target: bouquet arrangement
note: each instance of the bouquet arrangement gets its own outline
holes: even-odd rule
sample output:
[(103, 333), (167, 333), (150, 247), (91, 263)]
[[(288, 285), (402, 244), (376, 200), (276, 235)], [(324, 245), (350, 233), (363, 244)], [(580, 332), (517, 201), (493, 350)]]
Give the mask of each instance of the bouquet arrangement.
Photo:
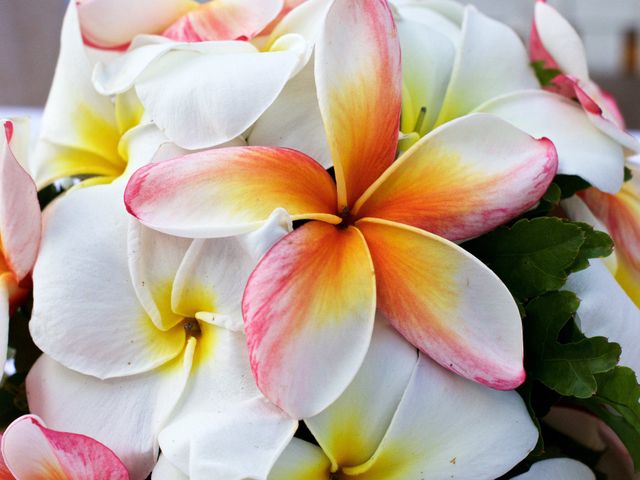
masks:
[(453, 0), (133, 0), (78, 0), (70, 3), (63, 25), (61, 52), (35, 151), (29, 156), (27, 125), (20, 119), (5, 120), (0, 152), (0, 234), (2, 239), (0, 353), (10, 360), (0, 393), (4, 425), (0, 479), (319, 480), (559, 479), (631, 479), (640, 468), (640, 291), (640, 185), (634, 176), (640, 143), (628, 133), (614, 99), (590, 79), (582, 42), (570, 24), (546, 2), (538, 0), (528, 49), (509, 27)]

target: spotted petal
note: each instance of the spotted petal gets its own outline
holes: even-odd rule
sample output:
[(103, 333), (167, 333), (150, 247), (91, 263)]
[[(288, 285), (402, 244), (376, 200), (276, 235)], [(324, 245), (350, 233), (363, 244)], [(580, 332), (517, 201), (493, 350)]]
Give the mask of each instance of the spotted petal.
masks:
[(335, 184), (323, 168), (313, 160), (302, 153), (287, 149), (262, 147), (214, 149), (143, 167), (133, 175), (125, 193), (125, 202), (129, 211), (147, 226), (166, 233), (194, 238), (229, 236), (248, 232), (259, 228), (276, 208), (284, 208), (294, 220), (314, 218), (323, 219), (332, 223), (339, 223), (340, 219), (332, 214), (335, 210)]
[(303, 418), (317, 414), (337, 398), (352, 380), (361, 364), (370, 342), (375, 310), (375, 289), (372, 264), (362, 235), (354, 228), (340, 229), (322, 222), (310, 222), (288, 235), (274, 246), (263, 258), (250, 277), (243, 299), (243, 314), (253, 373), (260, 388), (267, 397), (294, 417)]
[(506, 287), (493, 272), (474, 257), (453, 243), (419, 229), (384, 220), (368, 218), (355, 223), (364, 235), (371, 253), (376, 275), (378, 295), (378, 307), (396, 329), (414, 345), (445, 367), (463, 376), (494, 388), (505, 390), (514, 388), (524, 382), (522, 332), (520, 316), (515, 302)]

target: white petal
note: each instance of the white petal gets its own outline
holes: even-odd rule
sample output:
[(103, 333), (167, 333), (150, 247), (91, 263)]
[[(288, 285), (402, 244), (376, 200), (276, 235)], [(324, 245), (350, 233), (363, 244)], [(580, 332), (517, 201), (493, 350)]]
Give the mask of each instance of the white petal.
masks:
[(9, 286), (12, 281), (11, 275), (6, 273), (0, 276), (0, 360), (3, 370), (7, 357), (7, 349), (10, 317), (9, 314), (9, 299), (10, 295)]
[(156, 460), (158, 448), (156, 438), (159, 430), (179, 399), (189, 372), (190, 363), (182, 364), (182, 359), (177, 359), (160, 372), (154, 371), (144, 374), (104, 381), (69, 370), (43, 354), (30, 371), (26, 383), (30, 411), (41, 417), (51, 429), (83, 434), (96, 439), (114, 451), (127, 467), (133, 480), (144, 480), (151, 470)]
[(575, 460), (566, 458), (556, 458), (535, 463), (527, 473), (514, 477), (513, 480), (537, 480), (541, 479), (550, 480), (595, 480), (595, 475), (587, 466)]
[(268, 480), (328, 480), (330, 476), (331, 463), (319, 447), (297, 438), (293, 438), (280, 457), (268, 476)]
[(175, 357), (184, 347), (184, 333), (180, 326), (168, 332), (162, 332), (156, 328), (137, 299), (131, 280), (127, 259), (127, 223), (129, 218), (122, 206), (123, 184), (117, 183), (106, 186), (101, 185), (69, 192), (47, 208), (41, 250), (34, 272), (34, 307), (30, 327), (33, 339), (41, 349), (61, 363), (82, 373), (104, 378), (135, 374), (150, 370)]
[(155, 466), (152, 473), (151, 480), (190, 480), (189, 477), (172, 464), (167, 459), (163, 454), (160, 454), (158, 461)]

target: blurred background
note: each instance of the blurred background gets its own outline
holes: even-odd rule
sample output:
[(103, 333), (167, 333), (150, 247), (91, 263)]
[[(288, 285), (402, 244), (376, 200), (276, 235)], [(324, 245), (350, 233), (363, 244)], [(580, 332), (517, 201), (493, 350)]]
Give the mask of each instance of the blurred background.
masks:
[[(550, 0), (572, 23), (581, 35), (585, 43), (593, 78), (618, 99), (630, 128), (640, 129), (640, 0)], [(44, 105), (55, 66), (59, 44), (59, 32), (67, 0), (0, 0), (0, 106), (29, 106), (40, 107)], [(470, 0), (484, 12), (512, 26), (525, 39), (529, 36), (534, 0)]]

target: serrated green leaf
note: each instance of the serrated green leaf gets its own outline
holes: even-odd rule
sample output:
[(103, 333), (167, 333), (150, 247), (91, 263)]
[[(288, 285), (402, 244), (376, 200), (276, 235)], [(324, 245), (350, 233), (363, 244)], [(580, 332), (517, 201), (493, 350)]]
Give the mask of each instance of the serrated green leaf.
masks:
[(582, 230), (585, 235), (585, 241), (581, 247), (578, 255), (574, 263), (569, 269), (571, 273), (586, 269), (589, 265), (589, 259), (607, 257), (613, 252), (614, 244), (612, 239), (607, 233), (595, 230), (593, 227), (585, 223), (577, 222), (571, 222)]
[[(615, 367), (622, 352), (619, 344), (611, 343), (604, 337), (581, 338), (569, 333), (569, 338), (574, 341), (561, 342), (561, 332), (573, 317), (579, 305), (579, 300), (576, 295), (570, 292), (551, 292), (533, 300), (526, 306), (526, 316), (524, 321), (525, 335), (526, 367), (530, 375), (539, 380), (549, 388), (565, 396), (573, 396), (579, 398), (589, 398), (596, 393), (598, 386), (596, 374), (607, 372)], [(578, 329), (573, 322), (569, 326)]]
[(567, 280), (569, 268), (573, 265), (585, 241), (585, 234), (580, 227), (553, 217), (542, 217), (530, 220), (521, 220), (511, 227), (502, 227), (484, 236), (464, 244), (463, 246), (481, 260), (501, 278), (516, 298), (523, 301), (553, 290), (561, 288)]

